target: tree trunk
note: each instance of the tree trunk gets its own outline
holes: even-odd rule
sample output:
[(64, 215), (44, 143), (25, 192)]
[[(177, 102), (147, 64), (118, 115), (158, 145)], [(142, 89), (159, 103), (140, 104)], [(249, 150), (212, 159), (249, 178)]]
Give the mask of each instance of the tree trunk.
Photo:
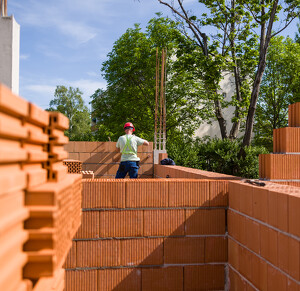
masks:
[(219, 100), (215, 100), (214, 102), (215, 106), (215, 114), (219, 124), (221, 135), (222, 139), (228, 138), (226, 126), (226, 121), (223, 116), (221, 109), (221, 105)]

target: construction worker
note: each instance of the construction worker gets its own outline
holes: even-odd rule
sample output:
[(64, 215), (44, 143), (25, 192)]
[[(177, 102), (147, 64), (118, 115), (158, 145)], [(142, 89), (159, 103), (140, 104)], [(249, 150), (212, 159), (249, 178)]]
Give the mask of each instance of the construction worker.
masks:
[(137, 155), (137, 147), (141, 145), (149, 145), (149, 142), (132, 134), (135, 130), (134, 126), (130, 121), (124, 124), (125, 135), (119, 137), (117, 142), (116, 147), (120, 149), (121, 154), (121, 161), (115, 178), (125, 178), (126, 174), (129, 173), (130, 178), (137, 178), (138, 174), (139, 164), (140, 159)]

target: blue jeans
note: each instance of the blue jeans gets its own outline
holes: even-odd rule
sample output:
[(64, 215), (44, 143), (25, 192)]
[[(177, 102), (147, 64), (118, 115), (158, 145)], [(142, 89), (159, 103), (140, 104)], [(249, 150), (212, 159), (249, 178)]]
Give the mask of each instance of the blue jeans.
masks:
[(116, 179), (121, 178), (125, 178), (126, 175), (129, 171), (129, 173), (130, 178), (137, 178), (138, 176), (139, 162), (133, 161), (124, 161), (120, 163), (118, 170), (116, 174)]

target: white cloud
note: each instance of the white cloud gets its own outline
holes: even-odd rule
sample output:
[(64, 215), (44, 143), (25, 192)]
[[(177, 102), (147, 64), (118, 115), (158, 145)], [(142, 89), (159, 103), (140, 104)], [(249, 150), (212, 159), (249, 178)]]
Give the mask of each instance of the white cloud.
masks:
[(31, 92), (43, 94), (50, 95), (50, 94), (53, 95), (55, 91), (56, 86), (46, 85), (34, 84), (36, 85), (30, 85), (24, 86), (24, 89)]
[(21, 54), (20, 56), (20, 60), (27, 60), (29, 57), (29, 55), (25, 54)]

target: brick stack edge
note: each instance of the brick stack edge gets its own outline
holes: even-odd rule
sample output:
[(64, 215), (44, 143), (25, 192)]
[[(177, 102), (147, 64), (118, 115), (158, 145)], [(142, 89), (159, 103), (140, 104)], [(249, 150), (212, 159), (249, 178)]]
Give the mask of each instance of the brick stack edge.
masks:
[(69, 141), (63, 134), (68, 122), (63, 115), (55, 113), (49, 113), (15, 95), (7, 88), (0, 84), (0, 220), (0, 290), (38, 290), (64, 290), (65, 272), (62, 266), (71, 244), (71, 240), (80, 225), (81, 201), (81, 175), (67, 175), (67, 169), (61, 162), (67, 155), (62, 146)]
[(83, 181), (82, 218), (82, 224), (73, 241), (72, 248), (65, 263), (66, 273), (66, 290), (74, 291), (85, 290), (174, 290), (224, 290), (225, 267), (227, 262), (226, 212), (228, 205), (228, 181), (221, 180), (217, 181), (188, 179), (144, 179), (132, 180), (88, 179)]
[(65, 159), (64, 161), (63, 159), (63, 164), (67, 166), (68, 168), (68, 173), (77, 174), (81, 174), (82, 172), (82, 162), (78, 160), (69, 159)]
[[(114, 178), (118, 169), (121, 157), (121, 155), (118, 151), (116, 147), (116, 142), (90, 142), (76, 141), (72, 141), (65, 145), (65, 149), (69, 154), (68, 159), (78, 160), (82, 162), (82, 171), (91, 171), (94, 173), (94, 177), (103, 179), (106, 178)], [(138, 155), (141, 159), (140, 164), (139, 174), (139, 178), (153, 178), (154, 167), (153, 166), (153, 144), (152, 142), (147, 146), (142, 146), (138, 147)]]
[(266, 180), (281, 184), (296, 186), (300, 187), (300, 102), (290, 105), (289, 106), (289, 126), (285, 128), (273, 129), (273, 154), (266, 154), (260, 155), (260, 162), (259, 160), (260, 167), (259, 174), (260, 178)]

